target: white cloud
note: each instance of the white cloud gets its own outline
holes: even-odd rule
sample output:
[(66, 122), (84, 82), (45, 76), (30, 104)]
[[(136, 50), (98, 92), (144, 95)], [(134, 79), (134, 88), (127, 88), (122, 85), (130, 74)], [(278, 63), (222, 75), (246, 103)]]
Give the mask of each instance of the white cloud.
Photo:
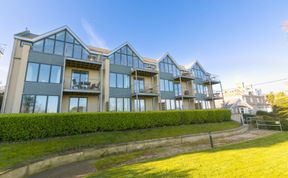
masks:
[(106, 44), (105, 40), (102, 39), (95, 31), (92, 25), (85, 19), (81, 19), (81, 24), (89, 38), (89, 43), (94, 46), (104, 48), (108, 48), (107, 44)]

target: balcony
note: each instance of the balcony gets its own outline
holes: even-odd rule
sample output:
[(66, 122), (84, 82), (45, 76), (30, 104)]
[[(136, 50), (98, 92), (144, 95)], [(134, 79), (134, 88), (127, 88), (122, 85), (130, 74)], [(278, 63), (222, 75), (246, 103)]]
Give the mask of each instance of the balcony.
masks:
[(63, 92), (73, 94), (92, 94), (96, 95), (100, 94), (101, 90), (101, 85), (100, 81), (95, 80), (85, 81), (78, 81), (75, 79), (65, 79), (64, 82), (64, 87)]
[(218, 77), (218, 76), (212, 74), (208, 74), (210, 75), (207, 75), (205, 80), (203, 82), (204, 85), (212, 85), (221, 83), (219, 78)]
[(158, 87), (156, 86), (152, 87), (151, 85), (151, 87), (147, 87), (143, 89), (139, 89), (139, 90), (134, 89), (134, 91), (132, 91), (132, 97), (140, 96), (153, 97), (159, 96)]
[(86, 60), (80, 59), (70, 58), (66, 58), (66, 66), (81, 68), (90, 69), (95, 69), (99, 70), (102, 65), (103, 60), (98, 60), (94, 58), (90, 57), (88, 57), (90, 58)]
[(216, 93), (206, 95), (206, 100), (216, 100), (223, 99), (223, 96), (221, 92), (214, 92)]
[(153, 76), (158, 74), (159, 73), (155, 66), (151, 66), (153, 65), (150, 66), (146, 66), (142, 69), (138, 68), (134, 68), (132, 69), (131, 74), (137, 75), (136, 74), (138, 75), (136, 76)]
[(184, 90), (183, 94), (177, 95), (175, 96), (177, 100), (178, 99), (183, 99), (181, 98), (186, 99), (194, 99), (195, 98), (195, 94), (194, 96), (192, 92), (188, 90)]
[(179, 80), (184, 81), (190, 81), (195, 79), (193, 75), (188, 71), (182, 71), (181, 75), (175, 77), (174, 80), (177, 81), (181, 81)]

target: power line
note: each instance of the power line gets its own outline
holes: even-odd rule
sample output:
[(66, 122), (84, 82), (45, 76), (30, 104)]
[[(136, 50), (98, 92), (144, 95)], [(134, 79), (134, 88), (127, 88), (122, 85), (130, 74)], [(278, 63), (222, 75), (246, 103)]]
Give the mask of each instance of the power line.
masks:
[[(288, 77), (286, 78), (285, 78), (273, 80), (263, 82), (257, 83), (246, 85), (247, 86), (253, 86), (251, 87), (256, 86), (266, 85), (279, 82), (284, 81), (288, 81)], [(233, 87), (235, 88), (223, 89), (226, 90), (230, 90), (237, 89), (237, 87)]]

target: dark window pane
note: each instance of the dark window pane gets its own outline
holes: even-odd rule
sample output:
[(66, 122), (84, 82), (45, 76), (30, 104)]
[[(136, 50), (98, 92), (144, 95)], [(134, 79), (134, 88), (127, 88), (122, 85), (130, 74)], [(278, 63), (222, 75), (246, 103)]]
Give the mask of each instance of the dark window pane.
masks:
[(69, 111), (72, 112), (78, 112), (78, 98), (70, 98), (69, 107)]
[(132, 56), (133, 52), (132, 51), (128, 46), (127, 48), (127, 54)]
[(33, 63), (29, 63), (28, 66), (26, 77), (26, 81), (37, 81), (38, 72), (39, 66), (39, 64)]
[(121, 48), (121, 53), (123, 54), (127, 54), (127, 46), (125, 46)]
[(46, 112), (46, 106), (47, 96), (36, 96), (36, 99), (34, 111), (36, 113), (42, 113)]
[(82, 51), (82, 59), (87, 60), (88, 60), (89, 53), (84, 49)]
[(51, 70), (51, 74), (50, 81), (52, 83), (60, 83), (61, 79), (61, 67), (59, 66), (52, 66)]
[(79, 101), (78, 112), (87, 112), (87, 98), (79, 98)]
[(132, 56), (127, 56), (127, 58), (128, 66), (132, 67), (133, 66), (132, 62), (133, 60)]
[(114, 54), (112, 54), (108, 57), (109, 59), (111, 64), (114, 64)]
[(135, 56), (133, 57), (134, 67), (134, 68), (138, 68), (139, 66), (139, 58)]
[(54, 39), (55, 39), (55, 35), (52, 35), (47, 38)]
[(66, 32), (66, 42), (74, 43), (72, 42), (74, 42), (74, 38), (72, 36), (69, 32)]
[(81, 59), (81, 51), (82, 47), (79, 45), (74, 44), (76, 45), (74, 45), (73, 56), (74, 58)]
[(125, 66), (127, 65), (127, 56), (125, 54), (121, 54), (121, 64)]
[(32, 113), (33, 111), (35, 97), (32, 95), (23, 95), (21, 108), (21, 112), (24, 113)]
[(58, 96), (48, 96), (47, 111), (47, 113), (54, 113), (58, 112), (58, 108), (59, 98)]
[(54, 40), (50, 39), (46, 39), (45, 41), (44, 50), (45, 53), (49, 53), (52, 54), (53, 53), (54, 45)]
[(114, 73), (110, 73), (110, 87), (116, 87), (116, 74)]
[(40, 66), (39, 77), (38, 81), (41, 82), (49, 82), (50, 72), (50, 65), (41, 64)]
[(42, 52), (43, 52), (43, 47), (44, 41), (42, 40), (39, 41), (34, 43), (33, 46), (33, 51)]
[(63, 31), (57, 34), (56, 35), (56, 39), (59, 40), (64, 41), (65, 33), (65, 31)]
[(74, 45), (70, 43), (66, 43), (65, 50), (65, 56), (68, 57), (72, 57), (73, 46)]
[(130, 86), (130, 77), (128, 75), (124, 75), (124, 88), (129, 88)]
[(142, 69), (144, 68), (144, 64), (143, 63), (140, 59), (139, 62), (139, 68)]
[(58, 55), (63, 55), (64, 47), (64, 42), (58, 41), (56, 41), (55, 44), (55, 49), (54, 53)]
[(162, 79), (160, 79), (160, 91), (165, 91), (164, 80)]
[(117, 88), (123, 88), (123, 74), (117, 74)]
[(115, 64), (116, 64), (120, 65), (121, 61), (120, 58), (120, 54), (119, 53), (115, 53)]

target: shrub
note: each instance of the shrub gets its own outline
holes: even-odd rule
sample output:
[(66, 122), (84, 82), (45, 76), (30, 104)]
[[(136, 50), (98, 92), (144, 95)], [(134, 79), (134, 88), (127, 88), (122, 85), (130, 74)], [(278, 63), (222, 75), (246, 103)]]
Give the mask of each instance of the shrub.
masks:
[(10, 141), (25, 140), (58, 136), (63, 136), (94, 132), (109, 131), (117, 131), (133, 129), (141, 129), (166, 126), (173, 126), (185, 124), (211, 123), (216, 122), (220, 122), (230, 120), (231, 114), (229, 110), (191, 110), (187, 111), (162, 111), (140, 112), (110, 112), (88, 113), (68, 113), (46, 114), (4, 114), (0, 115), (0, 141)]

